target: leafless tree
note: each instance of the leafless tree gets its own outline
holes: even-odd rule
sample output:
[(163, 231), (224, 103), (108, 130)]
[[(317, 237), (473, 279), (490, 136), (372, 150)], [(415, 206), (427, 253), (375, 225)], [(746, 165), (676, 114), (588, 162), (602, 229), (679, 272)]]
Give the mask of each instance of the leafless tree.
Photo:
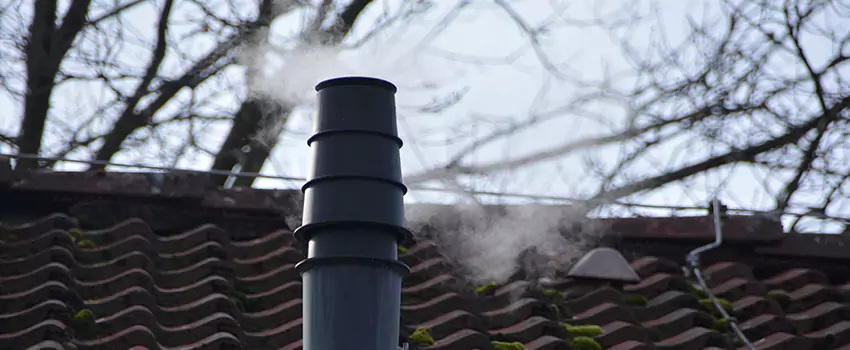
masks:
[[(434, 7), (426, 0), (373, 1), (369, 0), (334, 1), (272, 0), (132, 0), (101, 2), (75, 0), (63, 3), (59, 1), (13, 2), (0, 9), (3, 37), (8, 44), (1, 52), (4, 66), (0, 74), (5, 92), (19, 105), (17, 130), (0, 136), (0, 141), (18, 152), (62, 158), (70, 156), (104, 162), (123, 155), (138, 163), (156, 162), (167, 167), (199, 154), (212, 157), (212, 170), (259, 172), (267, 160), (296, 105), (251, 90), (268, 67), (254, 50), (267, 47), (348, 47), (357, 48), (384, 31), (401, 30), (408, 20)], [(554, 74), (558, 71), (543, 52), (539, 37), (545, 28), (532, 26), (506, 1), (484, 4), (460, 0), (419, 45), (423, 48), (440, 35), (462, 11), (484, 6), (504, 10), (526, 36), (540, 63)], [(297, 22), (299, 17), (303, 19), (295, 33), (271, 43), (273, 22)], [(421, 108), (423, 113), (439, 113), (459, 101), (463, 94), (455, 93)], [(349, 35), (364, 13), (371, 8), (382, 13), (354, 37)], [(55, 166), (57, 162), (21, 159), (17, 167), (24, 169)], [(209, 131), (228, 126), (224, 141), (208, 137)], [(233, 185), (251, 185), (255, 179), (241, 176)], [(227, 176), (214, 176), (212, 185), (223, 185)], [(232, 100), (237, 109), (222, 107), (222, 100)], [(105, 165), (91, 165), (92, 170), (104, 169)]]
[[(615, 145), (621, 150), (618, 159), (591, 159), (590, 166), (601, 181), (598, 189), (588, 198), (595, 203), (604, 203), (649, 193), (672, 186), (688, 187), (696, 177), (721, 177), (709, 194), (723, 194), (734, 197), (734, 193), (724, 193), (724, 181), (735, 167), (745, 167), (766, 173), (765, 186), (774, 196), (771, 213), (778, 217), (784, 212), (796, 213), (783, 216), (791, 230), (799, 230), (802, 217), (846, 222), (850, 171), (850, 161), (847, 157), (850, 138), (850, 88), (847, 66), (850, 55), (850, 29), (846, 25), (850, 15), (850, 3), (826, 0), (770, 1), (726, 0), (717, 18), (690, 22), (690, 33), (682, 43), (671, 44), (659, 36), (650, 47), (637, 48), (630, 44), (629, 30), (612, 31), (621, 41), (624, 55), (631, 64), (631, 74), (608, 77), (600, 82), (580, 81), (586, 93), (569, 98), (562, 108), (553, 113), (536, 115), (473, 142), (444, 167), (411, 176), (412, 183), (448, 176), (476, 176), (552, 160), (567, 154)], [(501, 160), (485, 164), (463, 164), (471, 150), (547, 119), (568, 116), (593, 116), (600, 100), (619, 107), (618, 115), (623, 121), (607, 135), (552, 145), (548, 149), (506, 161)], [(663, 156), (665, 150), (676, 149), (671, 156)], [(650, 167), (635, 167), (640, 163), (649, 163)]]
[[(18, 135), (1, 135), (0, 141), (24, 154), (42, 154), (60, 158), (82, 151), (97, 161), (109, 161), (118, 154), (157, 148), (163, 152), (152, 156), (173, 165), (193, 151), (214, 157), (212, 169), (231, 171), (238, 165), (241, 171), (258, 172), (277, 143), (275, 137), (259, 138), (261, 129), (282, 129), (293, 107), (270, 98), (244, 93), (246, 82), (256, 78), (263, 68), (256, 60), (245, 60), (245, 51), (268, 43), (271, 23), (285, 17), (301, 13), (307, 20), (303, 29), (287, 40), (303, 44), (332, 46), (341, 44), (372, 0), (337, 1), (325, 0), (317, 4), (298, 0), (224, 0), (216, 1), (178, 0), (148, 1), (144, 0), (106, 1), (75, 0), (66, 2), (46, 0), (33, 2), (18, 1), (4, 5), (0, 11), (4, 40), (11, 45), (2, 50), (4, 70), (0, 74), (5, 92), (21, 104)], [(399, 19), (425, 12), (431, 5), (425, 1), (405, 1), (374, 23), (374, 31), (385, 29)], [(98, 98), (92, 110), (85, 110), (83, 104), (58, 109), (56, 100), (63, 94), (88, 99)], [(205, 137), (205, 131), (223, 123), (231, 125), (222, 144)], [(241, 93), (239, 108), (233, 111), (217, 107), (216, 100)], [(23, 169), (50, 167), (56, 163), (22, 159), (17, 166)], [(251, 185), (253, 178), (240, 178), (235, 185)], [(223, 185), (226, 177), (215, 177), (214, 184)], [(375, 34), (368, 31), (360, 39), (364, 40)], [(140, 27), (147, 23), (156, 23), (149, 28)], [(234, 82), (234, 75), (244, 81)], [(184, 135), (174, 135), (180, 129)], [(95, 170), (105, 166), (93, 165)]]
[[(0, 141), (20, 153), (47, 155), (59, 159), (70, 155), (102, 162), (124, 155), (142, 163), (154, 161), (172, 165), (198, 154), (213, 157), (212, 170), (259, 172), (268, 158), (296, 105), (250, 91), (267, 67), (261, 58), (249, 51), (266, 47), (359, 47), (383, 31), (400, 30), (409, 19), (427, 12), (434, 5), (428, 0), (381, 1), (361, 0), (336, 1), (272, 0), (134, 0), (95, 2), (85, 0), (24, 2), (17, 0), (0, 9), (3, 39), (10, 44), (2, 50), (4, 67), (0, 74), (5, 92), (19, 105), (17, 132), (0, 135)], [(543, 66), (552, 68), (538, 39), (540, 28), (531, 27), (507, 2), (499, 1), (486, 6), (502, 8), (527, 35)], [(420, 44), (425, 46), (439, 36), (461, 11), (480, 5), (468, 0), (460, 0)], [(271, 42), (271, 25), (277, 21), (294, 22), (303, 17), (296, 33)], [(354, 38), (349, 36), (361, 16), (371, 8), (382, 13)], [(452, 94), (422, 109), (435, 114), (457, 102), (462, 95)], [(57, 162), (22, 159), (17, 167), (24, 169), (55, 166)], [(207, 136), (208, 132), (224, 125), (230, 126), (222, 143)], [(221, 107), (221, 102), (235, 97), (236, 110)], [(235, 186), (252, 185), (254, 178), (237, 178)], [(228, 177), (215, 176), (212, 184), (223, 185)], [(92, 165), (93, 170), (103, 169), (104, 165)]]
[[(594, 203), (611, 203), (679, 185), (690, 192), (696, 179), (719, 178), (702, 198), (726, 193), (723, 185), (733, 171), (742, 167), (765, 173), (765, 191), (774, 196), (769, 212), (789, 220), (789, 229), (798, 229), (803, 216), (842, 221), (846, 210), (850, 162), (847, 158), (850, 93), (845, 70), (850, 52), (849, 5), (839, 0), (791, 0), (783, 2), (724, 0), (716, 18), (691, 21), (686, 41), (671, 43), (661, 34), (647, 47), (635, 47), (629, 37), (638, 22), (633, 9), (622, 7), (616, 14), (588, 20), (572, 19), (554, 5), (552, 16), (539, 23), (526, 19), (513, 2), (459, 0), (417, 48), (448, 59), (476, 64), (512, 64), (527, 53), (556, 80), (582, 88), (560, 100), (560, 107), (515, 118), (486, 134), (464, 139), (447, 162), (405, 177), (409, 186), (435, 181), (461, 188), (460, 182), (553, 161), (578, 153), (588, 153), (587, 169), (598, 178), (598, 187), (585, 198)], [(402, 1), (356, 38), (349, 37), (359, 17), (378, 1), (205, 1), (185, 0), (96, 2), (73, 0), (60, 9), (57, 1), (35, 1), (30, 13), (22, 0), (0, 8), (2, 41), (13, 44), (0, 51), (0, 59), (10, 64), (0, 71), (1, 86), (21, 105), (19, 131), (13, 135), (0, 135), (0, 140), (22, 153), (38, 153), (59, 156), (89, 152), (91, 159), (106, 160), (141, 149), (163, 151), (155, 156), (175, 164), (193, 152), (212, 156), (214, 169), (259, 172), (277, 140), (257, 138), (260, 129), (282, 130), (295, 106), (244, 92), (264, 67), (239, 59), (244, 49), (265, 45), (274, 20), (294, 21), (296, 12), (306, 18), (299, 31), (283, 45), (354, 46), (429, 8), (429, 1)], [(546, 52), (546, 31), (557, 25), (606, 27), (621, 46), (629, 69), (595, 80), (580, 78)], [(470, 57), (431, 48), (427, 45), (464, 11), (478, 11), (482, 7), (500, 10), (529, 41), (507, 57)], [(600, 118), (599, 105), (608, 106), (604, 113), (619, 118), (608, 133), (578, 140), (566, 137), (519, 157), (475, 163), (473, 154), (516, 134), (559, 118)], [(65, 85), (81, 91), (94, 83), (105, 88), (90, 111), (56, 107), (55, 93)], [(155, 34), (145, 38), (127, 24), (132, 10), (148, 10), (155, 23)], [(441, 113), (464, 97), (461, 90), (418, 109), (422, 113)], [(203, 137), (209, 129), (227, 125), (223, 143)], [(217, 100), (239, 93), (236, 111), (218, 107)], [(51, 167), (52, 162), (20, 161), (20, 168)], [(141, 49), (138, 63), (117, 53)], [(620, 154), (590, 157), (595, 151), (614, 147)], [(44, 144), (47, 123), (53, 123), (53, 144)], [(236, 185), (251, 185), (253, 179), (239, 179)], [(466, 130), (470, 126), (457, 123), (453, 129)], [(224, 184), (225, 177), (217, 177), (214, 184)], [(191, 15), (175, 18), (177, 11)]]

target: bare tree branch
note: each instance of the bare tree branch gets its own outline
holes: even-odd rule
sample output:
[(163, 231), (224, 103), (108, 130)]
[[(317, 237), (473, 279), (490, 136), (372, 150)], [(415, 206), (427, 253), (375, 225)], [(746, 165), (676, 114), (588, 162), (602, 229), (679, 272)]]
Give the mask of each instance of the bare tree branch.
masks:
[(533, 29), (530, 26), (514, 8), (504, 0), (495, 0), (495, 3), (505, 11), (529, 38), (531, 45), (534, 50), (537, 57), (545, 68), (551, 73), (560, 79), (566, 79), (565, 75), (550, 61), (548, 55), (543, 52), (542, 44), (539, 39), (541, 31), (540, 29)]
[[(200, 60), (181, 77), (175, 80), (164, 82), (158, 91), (159, 97), (141, 112), (135, 112), (134, 107), (129, 106), (116, 123), (113, 131), (104, 140), (104, 144), (96, 154), (95, 159), (102, 161), (111, 159), (120, 149), (121, 144), (134, 130), (145, 125), (153, 115), (184, 87), (193, 88), (218, 72), (233, 62), (232, 50), (246, 41), (260, 29), (268, 26), (272, 19), (261, 16), (254, 21), (244, 24), (239, 31), (217, 45), (207, 56)], [(272, 0), (265, 0), (266, 8), (272, 9)], [(267, 16), (272, 11), (268, 10), (264, 12)]]
[[(34, 13), (26, 46), (27, 82), (27, 91), (24, 104), (24, 116), (21, 125), (21, 133), (17, 140), (20, 152), (34, 154), (40, 151), (44, 127), (47, 117), (53, 89), (52, 85), (56, 77), (62, 59), (70, 48), (72, 43), (84, 25), (89, 6), (91, 0), (77, 0), (72, 2), (59, 28), (55, 28), (57, 7), (57, 0), (34, 1)], [(22, 160), (18, 166), (24, 169), (34, 168), (38, 166), (37, 162), (30, 160)]]
[(736, 162), (753, 161), (761, 153), (788, 145), (797, 141), (807, 133), (821, 124), (822, 120), (828, 120), (850, 106), (850, 97), (846, 97), (827, 111), (820, 118), (814, 118), (807, 123), (790, 130), (781, 136), (742, 150), (735, 150), (719, 156), (711, 158), (694, 165), (684, 167), (661, 175), (636, 182), (597, 194), (593, 200), (610, 200), (627, 196), (642, 191), (659, 187), (665, 184), (671, 183), (717, 167)]
[[(260, 140), (258, 136), (260, 131), (276, 123), (280, 126), (284, 125), (290, 111), (286, 110), (275, 100), (270, 98), (249, 96), (242, 103), (234, 118), (232, 126), (224, 143), (213, 161), (212, 169), (230, 171), (239, 165), (239, 171), (250, 172), (259, 172), (275, 145), (277, 138), (271, 137)], [(273, 14), (274, 2), (269, 0), (264, 0), (259, 10), (260, 27), (267, 28), (271, 23)], [(257, 31), (245, 40), (258, 46), (266, 42), (267, 38), (265, 31)], [(256, 62), (250, 62), (247, 73), (249, 85), (259, 69)], [(213, 186), (222, 186), (227, 181), (227, 177), (217, 176), (210, 179)], [(237, 186), (250, 186), (255, 179), (251, 178), (239, 178)]]
[[(784, 210), (788, 206), (793, 195), (799, 188), (802, 178), (809, 170), (816, 157), (815, 155), (819, 148), (823, 137), (828, 127), (838, 115), (838, 113), (833, 113), (831, 118), (827, 118), (820, 120), (815, 137), (807, 149), (795, 175), (781, 192), (777, 198), (777, 209)], [(815, 95), (818, 100), (821, 110), (825, 112), (828, 108), (825, 98), (825, 92), (822, 85), (820, 74), (815, 71), (801, 45), (799, 36), (800, 26), (805, 17), (812, 13), (815, 8), (809, 8), (808, 15), (798, 14), (798, 21), (796, 25), (792, 22), (790, 5), (786, 4), (785, 10), (786, 28), (796, 50), (797, 56), (807, 70), (811, 81), (815, 88)]]
[(86, 24), (91, 25), (97, 26), (101, 22), (106, 20), (117, 16), (123, 12), (145, 2), (145, 0), (135, 0), (115, 7), (109, 11), (95, 18), (88, 20)]
[[(246, 99), (237, 113), (230, 131), (220, 151), (214, 159), (212, 169), (221, 170), (233, 170), (235, 166), (239, 165), (239, 171), (246, 172), (259, 172), (262, 168), (277, 143), (277, 136), (259, 137), (260, 132), (270, 133), (267, 129), (276, 130), (282, 130), (289, 117), (292, 107), (283, 105), (272, 99), (260, 97)], [(307, 30), (308, 44), (313, 45), (338, 45), (350, 31), (356, 20), (371, 0), (355, 0), (348, 4), (331, 26), (322, 30), (321, 26), (331, 16), (330, 9), (333, 1), (325, 0), (320, 4), (316, 15)], [(233, 186), (251, 186), (255, 179), (247, 177), (241, 177), (234, 181)], [(220, 186), (225, 184), (227, 177), (219, 176), (210, 178), (213, 185)], [(270, 1), (267, 7), (271, 7)]]

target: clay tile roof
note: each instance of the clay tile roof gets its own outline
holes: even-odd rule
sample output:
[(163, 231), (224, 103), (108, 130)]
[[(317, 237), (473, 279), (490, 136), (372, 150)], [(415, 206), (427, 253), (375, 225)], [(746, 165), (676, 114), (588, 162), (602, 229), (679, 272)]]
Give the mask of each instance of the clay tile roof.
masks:
[[(104, 173), (65, 173), (11, 174), (0, 169), (0, 258), (0, 349), (158, 349), (181, 348), (224, 349), (301, 349), (301, 283), (293, 265), (305, 257), (305, 247), (291, 236), (300, 212), (298, 192), (207, 188), (202, 178), (196, 176)], [(598, 244), (612, 249), (587, 261), (621, 254), (640, 279), (632, 282), (580, 278), (558, 275), (547, 280), (529, 281), (520, 274), (482, 292), (463, 280), (437, 243), (425, 240), (408, 242), (399, 258), (413, 269), (403, 286), (401, 342), (418, 327), (429, 327), (434, 345), (413, 344), (413, 349), (493, 349), (493, 341), (522, 343), (526, 349), (570, 349), (570, 339), (586, 334), (604, 349), (736, 349), (741, 346), (682, 266), (686, 252), (713, 239), (709, 217), (667, 218), (605, 219), (605, 238)], [(709, 291), (721, 298), (748, 337), (761, 349), (850, 349), (850, 258), (844, 236), (783, 234), (777, 222), (752, 217), (728, 217), (723, 225), (729, 241), (702, 256)]]

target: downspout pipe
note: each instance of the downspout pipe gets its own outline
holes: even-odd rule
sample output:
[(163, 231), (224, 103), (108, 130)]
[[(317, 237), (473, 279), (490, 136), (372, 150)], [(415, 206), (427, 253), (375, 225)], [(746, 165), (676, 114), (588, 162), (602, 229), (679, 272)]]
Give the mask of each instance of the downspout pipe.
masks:
[(313, 152), (307, 182), (302, 187), (304, 198), (302, 226), (295, 230), (295, 236), (308, 244), (308, 256), (295, 267), (302, 277), (303, 298), (303, 332), (302, 345), (305, 350), (333, 350), (352, 349), (397, 350), (399, 342), (401, 280), (409, 273), (409, 267), (397, 260), (397, 244), (411, 235), (405, 227), (403, 197), (407, 190), (402, 181), (400, 154), (402, 140), (398, 137), (394, 96), (397, 88), (387, 81), (364, 77), (342, 77), (321, 82), (316, 87), (318, 94), (318, 114), (314, 122), (314, 133), (307, 142)]
[(734, 318), (729, 315), (709, 288), (702, 274), (701, 267), (700, 254), (719, 247), (723, 241), (720, 201), (715, 197), (712, 202), (714, 231), (715, 235), (715, 241), (711, 243), (701, 246), (693, 250), (687, 255), (686, 260), (702, 289), (708, 296), (715, 308), (728, 323), (729, 326), (740, 340), (748, 349), (755, 350), (755, 346), (749, 340), (740, 328)]

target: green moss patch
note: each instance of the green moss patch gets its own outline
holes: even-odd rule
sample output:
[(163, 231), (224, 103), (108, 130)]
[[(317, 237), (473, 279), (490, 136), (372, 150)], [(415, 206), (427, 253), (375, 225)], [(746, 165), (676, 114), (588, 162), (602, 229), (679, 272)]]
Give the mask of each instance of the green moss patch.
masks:
[(771, 290), (767, 293), (767, 297), (776, 301), (782, 308), (786, 308), (791, 302), (791, 297), (785, 290)]
[(80, 229), (76, 228), (72, 228), (68, 230), (68, 233), (76, 240), (81, 240), (82, 238), (82, 233)]
[(409, 338), (410, 342), (417, 345), (424, 345), (429, 346), (435, 344), (435, 341), (433, 337), (430, 333), (430, 329), (425, 327), (420, 327), (413, 332)]
[(714, 329), (721, 333), (725, 332), (730, 329), (729, 328), (730, 323), (732, 320), (728, 318), (720, 318), (715, 321)]
[(688, 284), (688, 289), (690, 293), (694, 295), (699, 299), (709, 298), (706, 292), (700, 288), (695, 286), (691, 284)]
[(495, 291), (495, 290), (498, 286), (498, 284), (494, 283), (488, 283), (475, 288), (475, 294), (478, 295), (492, 295)]
[(575, 350), (602, 350), (601, 345), (593, 339), (589, 337), (584, 336), (580, 336), (572, 339), (570, 342), (571, 347)]
[(97, 247), (96, 243), (91, 240), (87, 239), (81, 239), (83, 240), (78, 240), (76, 244), (79, 248), (85, 248), (89, 249)]
[(555, 301), (560, 301), (564, 299), (564, 294), (554, 289), (544, 289), (543, 294)]
[(491, 344), (493, 346), (494, 350), (523, 350), (525, 349), (523, 344), (519, 342), (508, 342), (492, 341)]
[(82, 309), (73, 316), (70, 323), (71, 328), (77, 333), (89, 336), (94, 332), (96, 323), (97, 315), (96, 317), (95, 313), (88, 309)]
[(88, 309), (82, 309), (74, 315), (74, 321), (82, 324), (89, 323), (94, 323), (96, 319), (94, 312)]
[(624, 297), (624, 300), (627, 305), (636, 306), (646, 306), (648, 302), (648, 299), (642, 295), (638, 294), (629, 294)]
[[(721, 314), (716, 308), (710, 298), (704, 298), (699, 300), (700, 305), (707, 311), (713, 315), (717, 317), (721, 316)], [(727, 300), (723, 298), (716, 298), (718, 302), (726, 313), (731, 315), (733, 311), (733, 304)]]
[(573, 325), (566, 323), (561, 322), (561, 325), (567, 330), (568, 334), (572, 337), (595, 337), (603, 334), (601, 327), (596, 325)]
[(408, 294), (402, 294), (401, 297), (401, 304), (404, 305), (410, 305), (419, 304), (425, 301), (416, 296)]

